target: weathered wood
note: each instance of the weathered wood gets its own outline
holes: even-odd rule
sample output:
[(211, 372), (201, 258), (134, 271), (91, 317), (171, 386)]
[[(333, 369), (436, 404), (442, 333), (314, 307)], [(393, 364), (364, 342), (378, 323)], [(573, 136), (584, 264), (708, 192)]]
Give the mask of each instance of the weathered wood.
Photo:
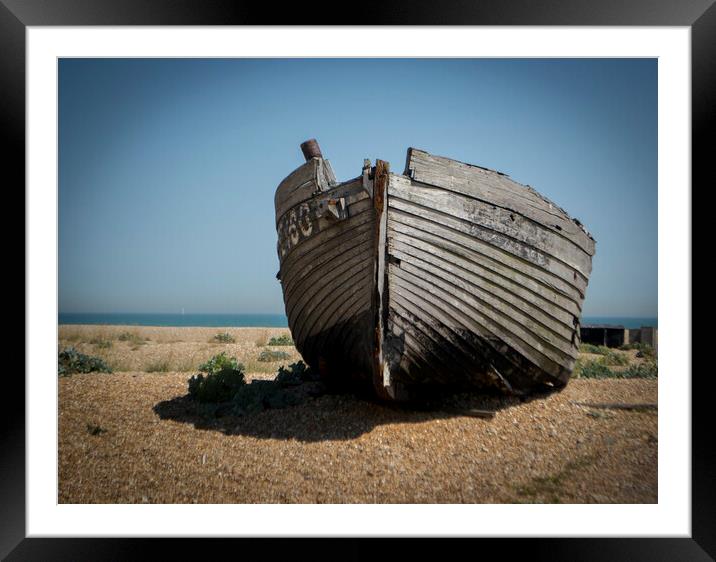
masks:
[[(297, 331), (296, 337), (300, 340), (309, 333), (305, 332), (312, 324), (312, 315), (320, 313), (324, 306), (325, 299), (335, 292), (350, 294), (359, 283), (358, 276), (365, 271), (365, 263), (369, 263), (372, 254), (368, 250), (362, 258), (352, 263), (348, 263), (341, 267), (328, 272), (318, 285), (307, 292), (298, 296), (295, 302), (288, 307), (288, 317), (294, 320)], [(367, 308), (370, 303), (366, 303)]]
[(483, 200), (520, 214), (541, 224), (552, 228), (579, 246), (590, 255), (594, 255), (594, 242), (590, 235), (563, 210), (531, 187), (518, 184), (505, 175), (488, 169), (429, 154), (418, 149), (410, 148), (406, 166), (413, 180), (435, 185)]
[(372, 376), (375, 392), (382, 398), (395, 398), (396, 390), (392, 383), (390, 367), (385, 360), (383, 346), (385, 338), (385, 324), (387, 319), (388, 301), (386, 266), (387, 234), (387, 203), (389, 176), (389, 163), (377, 159), (374, 172), (373, 187), (373, 198), (376, 217), (375, 222), (374, 237), (375, 243), (373, 255), (375, 272), (372, 299), (372, 304), (374, 316), (374, 330), (373, 371)]
[(442, 266), (448, 268), (453, 274), (485, 287), (500, 298), (532, 315), (555, 331), (562, 331), (564, 326), (568, 326), (570, 333), (574, 326), (576, 311), (567, 311), (552, 300), (550, 295), (545, 296), (542, 286), (536, 285), (538, 291), (531, 290), (510, 278), (495, 273), (478, 261), (469, 262), (460, 255), (445, 250), (439, 246), (426, 244), (414, 237), (408, 237), (391, 228), (388, 233), (391, 237), (391, 255), (402, 261), (416, 258), (424, 261), (441, 260)]
[[(467, 325), (469, 331), (488, 341), (496, 340), (505, 343), (533, 362), (549, 372), (558, 372), (558, 367), (573, 362), (574, 358), (565, 353), (550, 346), (522, 328), (517, 323), (506, 318), (497, 319), (487, 314), (479, 301), (464, 293), (459, 298), (448, 284), (437, 278), (427, 275), (421, 277), (408, 273), (397, 267), (390, 278), (391, 289), (393, 293), (400, 291), (408, 291), (424, 302), (428, 301), (449, 311), (454, 315), (456, 311), (465, 311), (469, 317)], [(420, 310), (415, 309), (415, 313), (420, 316)], [(448, 322), (447, 318), (441, 321)]]
[(316, 182), (316, 177), (318, 166), (318, 160), (310, 160), (295, 170), (284, 179), (277, 188), (274, 200), (277, 218), (282, 215), (289, 207), (286, 206), (287, 199), (297, 190), (311, 183), (315, 190)]
[(500, 234), (540, 251), (553, 260), (559, 260), (575, 270), (586, 279), (591, 271), (591, 257), (568, 239), (536, 222), (529, 220), (514, 212), (466, 196), (395, 177), (391, 182), (391, 196), (431, 209), (435, 209), (472, 224), (489, 236), (493, 234)]
[(581, 295), (577, 290), (556, 276), (494, 248), (445, 227), (396, 212), (391, 212), (390, 230), (405, 234), (405, 238), (411, 240), (410, 244), (419, 247), (425, 244), (430, 244), (432, 251), (441, 251), (451, 257), (475, 272), (480, 267), (537, 295), (570, 314), (576, 316), (580, 314)]
[(658, 409), (658, 403), (592, 403), (572, 402), (573, 404), (585, 407), (600, 409), (610, 409), (633, 410), (643, 410)]
[[(519, 255), (509, 250), (516, 249), (509, 241), (506, 248), (503, 240), (496, 237), (484, 240), (477, 236), (470, 236), (470, 227), (466, 227), (459, 221), (454, 221), (450, 218), (436, 216), (435, 212), (429, 209), (410, 207), (400, 200), (392, 198), (389, 203), (391, 210), (391, 216), (395, 222), (424, 232), (428, 232), (449, 241), (455, 240), (468, 249), (488, 256), (503, 266), (506, 271), (529, 272), (533, 279), (541, 282), (568, 297), (580, 308), (586, 286), (581, 279), (559, 262), (551, 261), (525, 245), (523, 254)], [(440, 247), (448, 249), (444, 244)]]
[(531, 302), (511, 293), (498, 284), (492, 283), (473, 274), (469, 271), (454, 267), (439, 255), (432, 259), (431, 253), (411, 247), (397, 239), (392, 239), (390, 247), (390, 254), (401, 261), (403, 268), (409, 271), (415, 268), (429, 272), (449, 282), (456, 284), (463, 290), (470, 292), (483, 298), (493, 306), (501, 309), (505, 315), (509, 316), (518, 321), (525, 321), (529, 324), (536, 323), (542, 327), (536, 329), (548, 340), (555, 338), (562, 339), (561, 343), (554, 343), (571, 349), (575, 331), (572, 315), (566, 322), (561, 322), (545, 312), (544, 308), (536, 306)]
[[(576, 288), (582, 295), (586, 288), (587, 282), (586, 276), (567, 264), (562, 259), (557, 259), (532, 245), (481, 227), (456, 215), (451, 207), (444, 208), (421, 205), (400, 197), (400, 192), (391, 190), (389, 205), (403, 212), (449, 228), (460, 233), (466, 234), (474, 240), (480, 240), (495, 248), (501, 249), (515, 257), (538, 266), (547, 271), (554, 274)], [(391, 180), (397, 184), (404, 183), (406, 179), (391, 175)], [(412, 187), (420, 189), (420, 185)]]
[(577, 356), (579, 317), (591, 267), (594, 242), (584, 229), (558, 207), (533, 190), (492, 171), (411, 150), (408, 157), (409, 177), (389, 173), (387, 162), (377, 161), (374, 169), (367, 160), (357, 178), (338, 184), (327, 160), (308, 150), (310, 159), (281, 182), (275, 197), (281, 281), (289, 324), (297, 348), (309, 365), (326, 375), (365, 381), (384, 399), (401, 399), (410, 395), (411, 386), (436, 383), (493, 387), (517, 393), (566, 384)]
[(472, 417), (486, 419), (493, 419), (495, 416), (495, 412), (493, 411), (470, 408), (465, 409), (461, 408), (447, 408), (443, 407), (442, 410), (447, 413), (452, 415), (459, 416)]

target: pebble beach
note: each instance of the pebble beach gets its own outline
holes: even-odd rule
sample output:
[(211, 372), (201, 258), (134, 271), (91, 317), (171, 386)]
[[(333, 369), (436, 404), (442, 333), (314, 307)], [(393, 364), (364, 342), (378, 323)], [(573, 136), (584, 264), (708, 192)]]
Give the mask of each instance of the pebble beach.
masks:
[[(206, 417), (187, 396), (187, 380), (202, 362), (222, 351), (244, 363), (247, 381), (273, 379), (279, 366), (301, 359), (294, 347), (268, 345), (271, 338), (290, 333), (284, 328), (167, 328), (128, 326), (61, 326), (58, 345), (103, 358), (114, 372), (78, 374), (58, 378), (59, 412), (59, 503), (657, 503), (657, 379), (574, 379), (562, 391), (523, 400), (515, 397), (462, 395), (464, 407), (495, 411), (494, 418), (482, 419), (438, 408), (429, 410), (380, 403), (352, 394), (322, 394), (295, 406), (243, 416)], [(276, 362), (260, 362), (256, 358), (265, 349), (285, 351), (290, 358)], [(603, 404), (649, 404), (646, 408), (620, 409), (598, 407)], [(218, 342), (215, 335), (229, 333), (233, 342)]]

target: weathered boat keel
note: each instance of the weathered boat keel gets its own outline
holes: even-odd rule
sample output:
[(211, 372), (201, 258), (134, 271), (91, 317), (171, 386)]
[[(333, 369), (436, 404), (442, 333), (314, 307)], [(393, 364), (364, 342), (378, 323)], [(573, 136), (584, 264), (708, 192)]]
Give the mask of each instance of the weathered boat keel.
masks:
[(314, 138), (301, 145), (306, 161), (278, 186), (275, 199), (281, 281), (289, 324), (297, 348), (306, 362), (326, 379), (369, 386), (383, 399), (403, 400), (437, 384), (463, 388), (493, 388), (512, 393), (527, 393), (568, 383), (579, 345), (579, 319), (594, 252), (594, 241), (581, 224), (530, 187), (520, 185), (498, 172), (409, 149), (405, 173), (391, 174), (388, 163), (378, 160), (373, 168), (366, 160), (359, 177), (338, 183)]

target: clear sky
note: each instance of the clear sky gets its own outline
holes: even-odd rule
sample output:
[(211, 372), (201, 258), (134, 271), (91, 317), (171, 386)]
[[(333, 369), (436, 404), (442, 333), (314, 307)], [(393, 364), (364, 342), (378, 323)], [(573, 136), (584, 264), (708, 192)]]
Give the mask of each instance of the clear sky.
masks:
[(359, 175), (364, 158), (389, 160), (393, 170), (402, 173), (408, 146), (502, 171), (521, 183), (530, 184), (585, 224), (598, 243), (583, 315), (657, 317), (657, 59), (210, 59), (61, 59), (59, 67), (59, 312), (173, 312), (282, 313), (283, 307), (278, 271), (273, 196), (278, 183), (304, 161), (298, 144), (315, 136), (341, 181)]

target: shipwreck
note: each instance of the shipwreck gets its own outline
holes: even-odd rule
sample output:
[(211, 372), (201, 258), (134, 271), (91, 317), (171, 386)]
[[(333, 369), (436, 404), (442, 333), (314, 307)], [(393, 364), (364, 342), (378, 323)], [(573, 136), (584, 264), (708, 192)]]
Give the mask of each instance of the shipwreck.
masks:
[(581, 309), (590, 274), (595, 242), (583, 225), (534, 189), (517, 183), (503, 173), (409, 148), (404, 173), (391, 173), (387, 162), (365, 160), (359, 176), (339, 183), (314, 138), (301, 145), (306, 161), (281, 182), (274, 195), (278, 238), (279, 273), (290, 330), (304, 361), (328, 380), (369, 385), (381, 399), (406, 400), (438, 385), (480, 389), (493, 388), (520, 395), (566, 385), (578, 353)]

